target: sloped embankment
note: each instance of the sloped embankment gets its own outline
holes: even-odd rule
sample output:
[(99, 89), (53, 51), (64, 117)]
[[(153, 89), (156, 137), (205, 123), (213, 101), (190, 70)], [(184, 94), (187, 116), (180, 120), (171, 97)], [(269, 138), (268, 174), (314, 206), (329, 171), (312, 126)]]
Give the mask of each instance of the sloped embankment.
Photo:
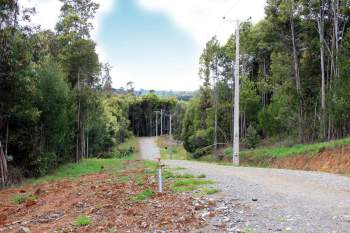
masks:
[(318, 153), (314, 155), (299, 155), (276, 159), (271, 163), (271, 167), (280, 168), (296, 169), (303, 170), (318, 171), (334, 173), (345, 174), (350, 174), (350, 146), (343, 146), (339, 148), (328, 149)]

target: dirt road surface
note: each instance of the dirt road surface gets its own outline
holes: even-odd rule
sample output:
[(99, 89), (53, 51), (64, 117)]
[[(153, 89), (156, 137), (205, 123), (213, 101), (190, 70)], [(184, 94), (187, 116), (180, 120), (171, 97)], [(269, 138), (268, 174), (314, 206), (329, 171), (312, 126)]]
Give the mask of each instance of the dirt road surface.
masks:
[[(207, 178), (217, 181), (216, 187), (222, 191), (215, 197), (222, 199), (221, 217), (226, 224), (225, 229), (217, 228), (212, 232), (312, 232), (325, 232), (329, 233), (333, 232), (350, 233), (350, 178), (343, 176), (325, 173), (261, 168), (227, 166), (188, 161), (180, 161), (170, 160), (165, 162), (170, 166), (186, 168), (185, 172), (196, 174), (206, 174)], [(155, 138), (140, 138), (141, 156), (145, 159), (154, 159), (159, 156), (159, 149), (156, 145)]]

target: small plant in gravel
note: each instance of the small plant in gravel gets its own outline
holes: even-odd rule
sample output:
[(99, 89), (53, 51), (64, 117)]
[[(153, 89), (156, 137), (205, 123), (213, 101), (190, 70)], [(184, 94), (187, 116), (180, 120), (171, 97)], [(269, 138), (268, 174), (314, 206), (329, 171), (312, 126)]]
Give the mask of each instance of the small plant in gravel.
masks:
[(81, 227), (82, 226), (86, 226), (90, 224), (91, 223), (91, 219), (89, 217), (85, 216), (80, 216), (74, 221), (74, 225), (77, 226)]
[(205, 188), (203, 188), (200, 190), (203, 195), (210, 195), (220, 192), (220, 191), (219, 189), (211, 188), (203, 187)]
[(175, 192), (186, 192), (195, 190), (199, 186), (209, 184), (213, 184), (214, 182), (210, 180), (194, 179), (181, 179), (175, 181), (172, 186), (172, 190)]
[(252, 229), (248, 228), (244, 230), (244, 233), (254, 233), (254, 231)]
[(144, 185), (144, 176), (142, 175), (137, 175), (135, 178), (135, 180), (138, 186), (140, 186)]
[(200, 174), (200, 175), (196, 177), (198, 178), (206, 178), (206, 175), (204, 174)]
[(150, 190), (151, 189), (147, 189), (137, 194), (131, 198), (132, 200), (137, 201), (141, 201), (146, 200), (153, 196), (155, 194), (154, 191)]
[(108, 229), (106, 233), (117, 233), (117, 230), (113, 228), (109, 229)]
[(37, 199), (38, 198), (34, 195), (22, 194), (16, 194), (11, 197), (11, 202), (14, 204), (21, 204), (29, 200), (33, 200), (33, 201)]

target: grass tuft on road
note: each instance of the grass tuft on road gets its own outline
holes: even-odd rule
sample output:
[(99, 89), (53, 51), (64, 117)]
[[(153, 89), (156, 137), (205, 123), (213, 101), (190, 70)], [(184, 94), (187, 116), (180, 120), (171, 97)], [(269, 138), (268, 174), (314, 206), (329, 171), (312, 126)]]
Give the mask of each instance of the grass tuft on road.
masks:
[(80, 216), (74, 221), (74, 225), (79, 227), (83, 226), (87, 226), (87, 225), (91, 224), (91, 219), (89, 217), (85, 216)]
[(200, 191), (202, 195), (210, 195), (220, 192), (220, 191), (219, 189), (211, 188), (204, 187), (200, 189)]
[(153, 195), (154, 197), (155, 192), (149, 189), (147, 189), (135, 195), (131, 198), (134, 201), (143, 201), (148, 199), (152, 197)]
[(198, 189), (198, 187), (204, 185), (213, 184), (214, 182), (210, 180), (194, 179), (182, 179), (178, 180), (175, 180), (172, 185), (172, 190), (175, 192), (187, 192), (192, 191)]

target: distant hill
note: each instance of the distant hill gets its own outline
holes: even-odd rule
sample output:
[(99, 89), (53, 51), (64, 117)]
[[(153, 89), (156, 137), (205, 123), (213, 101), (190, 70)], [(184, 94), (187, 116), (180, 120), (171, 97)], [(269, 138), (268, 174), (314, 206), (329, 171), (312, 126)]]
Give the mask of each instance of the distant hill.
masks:
[[(136, 90), (134, 91), (134, 95), (139, 96), (145, 95), (150, 93), (152, 92), (156, 94), (157, 96), (162, 97), (174, 97), (178, 99), (179, 100), (187, 101), (194, 97), (197, 92), (198, 91), (182, 91), (162, 90), (151, 90), (139, 89), (141, 90)], [(126, 94), (127, 92), (128, 91), (123, 88), (115, 89), (114, 87), (113, 91), (114, 93), (121, 94)]]

